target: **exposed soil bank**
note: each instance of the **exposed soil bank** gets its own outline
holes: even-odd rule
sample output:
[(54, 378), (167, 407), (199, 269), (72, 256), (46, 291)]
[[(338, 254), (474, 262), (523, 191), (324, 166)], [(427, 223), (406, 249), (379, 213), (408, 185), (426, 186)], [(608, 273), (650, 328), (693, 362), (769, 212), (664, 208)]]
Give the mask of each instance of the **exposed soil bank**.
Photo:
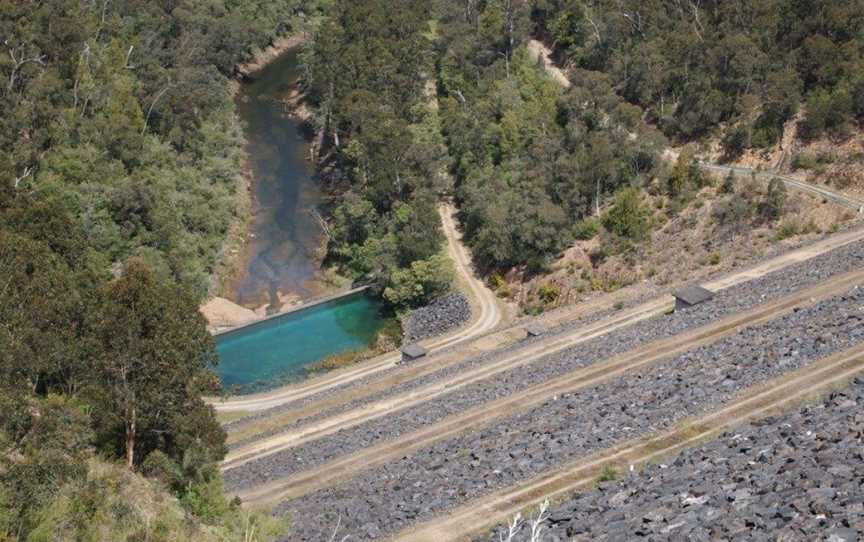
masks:
[(222, 297), (214, 297), (200, 307), (200, 311), (207, 320), (211, 328), (230, 328), (239, 326), (250, 323), (260, 318), (254, 311), (238, 305)]
[(307, 37), (306, 33), (299, 34), (278, 38), (268, 47), (254, 55), (252, 59), (248, 62), (237, 66), (236, 71), (243, 78), (253, 77), (258, 72), (262, 70), (279, 57), (290, 50), (300, 45), (306, 41)]

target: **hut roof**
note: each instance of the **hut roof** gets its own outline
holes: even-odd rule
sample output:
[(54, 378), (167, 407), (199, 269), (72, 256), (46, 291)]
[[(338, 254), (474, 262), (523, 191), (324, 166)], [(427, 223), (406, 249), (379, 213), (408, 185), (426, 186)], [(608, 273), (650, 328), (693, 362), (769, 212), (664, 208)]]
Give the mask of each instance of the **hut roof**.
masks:
[(714, 297), (714, 293), (698, 285), (691, 285), (677, 291), (673, 294), (675, 298), (683, 302), (688, 305), (696, 305), (712, 299)]

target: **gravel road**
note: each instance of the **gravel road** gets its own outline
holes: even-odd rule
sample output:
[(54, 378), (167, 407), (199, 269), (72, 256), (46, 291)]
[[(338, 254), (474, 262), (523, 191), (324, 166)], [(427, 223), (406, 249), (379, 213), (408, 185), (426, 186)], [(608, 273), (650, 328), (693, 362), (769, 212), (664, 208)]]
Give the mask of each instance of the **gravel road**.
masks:
[[(254, 486), (279, 477), (283, 477), (371, 445), (385, 439), (391, 439), (427, 424), (433, 423), (449, 415), (519, 391), (528, 387), (631, 349), (641, 344), (705, 324), (724, 316), (738, 312), (849, 270), (860, 269), (864, 260), (864, 243), (858, 243), (836, 250), (816, 260), (800, 263), (776, 273), (725, 290), (712, 301), (683, 312), (642, 322), (531, 363), (445, 395), (421, 405), (352, 427), (303, 445), (267, 456), (226, 472), (225, 478), (229, 488), (236, 489)], [(375, 396), (350, 403), (338, 410), (342, 411), (431, 382), (459, 371), (460, 365), (399, 386)], [(512, 348), (494, 355), (507, 354)], [(484, 355), (478, 363), (491, 357)]]
[(317, 540), (324, 536), (322, 525), (335, 524), (337, 516), (353, 539), (375, 539), (499, 488), (525, 480), (560, 463), (668, 427), (679, 420), (715, 408), (744, 389), (864, 341), (864, 291), (857, 289), (844, 296), (836, 297), (698, 349), (647, 369), (575, 394), (564, 395), (537, 408), (476, 431), (437, 444), (395, 462), (368, 471), (333, 488), (324, 489), (280, 506), (278, 511), (293, 516), (290, 540)]

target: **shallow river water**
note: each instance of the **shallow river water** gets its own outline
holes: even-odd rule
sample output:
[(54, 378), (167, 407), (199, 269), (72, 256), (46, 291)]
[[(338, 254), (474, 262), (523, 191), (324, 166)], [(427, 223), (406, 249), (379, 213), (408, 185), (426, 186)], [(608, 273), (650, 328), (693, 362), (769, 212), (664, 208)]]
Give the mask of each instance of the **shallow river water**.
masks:
[[(254, 185), (251, 237), (243, 273), (233, 286), (233, 302), (252, 308), (268, 305), (272, 310), (281, 307), (280, 295), (306, 298), (318, 293), (313, 285), (320, 268), (315, 254), (322, 241), (322, 231), (312, 211), (321, 202), (321, 193), (314, 176), (314, 168), (308, 160), (309, 144), (300, 122), (286, 114), (281, 99), (288, 95), (299, 75), (297, 52), (289, 51), (255, 74), (253, 80), (243, 85), (237, 99), (238, 114), (243, 122)], [(326, 357), (368, 346), (383, 325), (379, 303), (363, 295), (356, 295), (263, 322), (247, 328), (217, 337), (217, 349), (221, 360), (217, 370), (225, 387), (240, 393), (265, 389), (304, 377), (308, 366)]]
[(318, 269), (315, 253), (322, 240), (322, 231), (312, 212), (320, 202), (321, 194), (314, 177), (314, 169), (308, 159), (309, 145), (299, 122), (285, 113), (281, 99), (288, 94), (298, 78), (297, 53), (288, 52), (257, 73), (252, 81), (243, 85), (237, 99), (238, 113), (243, 122), (251, 171), (254, 178), (252, 236), (243, 275), (234, 285), (234, 302), (253, 308), (268, 303), (279, 306), (278, 294), (310, 295), (310, 285), (316, 276)]

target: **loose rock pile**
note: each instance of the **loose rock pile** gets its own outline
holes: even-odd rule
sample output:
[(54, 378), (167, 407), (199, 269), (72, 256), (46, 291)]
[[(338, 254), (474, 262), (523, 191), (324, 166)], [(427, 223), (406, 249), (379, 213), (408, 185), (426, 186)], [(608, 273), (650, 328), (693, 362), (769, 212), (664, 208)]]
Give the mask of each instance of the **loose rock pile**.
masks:
[[(595, 342), (610, 345), (606, 350), (622, 350), (618, 346), (629, 346), (633, 340), (643, 341), (658, 338), (697, 325), (701, 325), (719, 316), (746, 309), (764, 301), (776, 298), (841, 273), (861, 268), (864, 263), (864, 243), (857, 242), (834, 250), (816, 259), (799, 263), (777, 272), (722, 291), (717, 299), (708, 304), (688, 310), (685, 315), (643, 322), (620, 332), (600, 338)], [(396, 369), (387, 371), (332, 388), (226, 424), (226, 429), (242, 427), (273, 414), (303, 407), (321, 399), (342, 393), (388, 374)], [(410, 381), (389, 390), (386, 395), (391, 395), (450, 376), (471, 367), (483, 364), (510, 353), (517, 345), (510, 348), (486, 353), (423, 378)], [(351, 409), (381, 398), (383, 396), (370, 396), (317, 414), (311, 418), (299, 420), (280, 429), (259, 435), (244, 442), (254, 440)], [(552, 336), (586, 325), (605, 315), (599, 314), (579, 319), (548, 331), (541, 340), (547, 340)], [(572, 367), (549, 367), (542, 361), (537, 365), (546, 366), (545, 370), (572, 370)], [(585, 352), (574, 352), (574, 358), (582, 358), (591, 355)], [(537, 377), (544, 376), (533, 367), (528, 370)]]
[[(486, 428), (439, 443), (387, 465), (369, 470), (338, 486), (313, 493), (279, 507), (279, 511), (290, 513), (293, 518), (291, 540), (316, 540), (322, 537), (321, 524), (341, 516), (341, 523), (354, 539), (371, 539), (399, 529), (497, 489), (522, 481), (561, 463), (670, 426), (686, 417), (715, 408), (742, 390), (864, 341), (864, 293), (858, 288), (849, 295), (834, 298), (680, 356), (647, 369), (571, 395), (562, 396), (528, 412), (499, 421)], [(367, 447), (384, 436), (382, 427), (370, 435), (348, 430)], [(280, 465), (269, 464), (263, 471), (281, 470), (300, 449), (287, 452)], [(405, 422), (388, 418), (395, 431), (405, 431)], [(265, 459), (259, 462), (258, 469), (269, 462)]]
[[(830, 397), (816, 406), (803, 408), (793, 413), (752, 423), (698, 448), (686, 450), (668, 464), (653, 465), (620, 481), (603, 482), (595, 490), (575, 495), (565, 503), (552, 509), (544, 526), (544, 542), (612, 540), (713, 540), (858, 541), (864, 534), (864, 456), (864, 381), (858, 379), (851, 387)], [(524, 528), (514, 540), (525, 541), (531, 539)], [(497, 532), (482, 540), (499, 540)]]
[(403, 342), (407, 344), (444, 334), (465, 324), (471, 318), (471, 308), (469, 302), (461, 292), (452, 292), (436, 299), (427, 306), (413, 310), (403, 321)]
[[(472, 384), (420, 405), (339, 432), (295, 448), (267, 456), (227, 472), (225, 478), (229, 486), (235, 488), (248, 487), (311, 467), (418, 428), (464, 410), (507, 395), (631, 349), (652, 340), (670, 336), (746, 309), (823, 280), (829, 276), (860, 267), (864, 262), (864, 244), (859, 243), (833, 252), (817, 260), (794, 266), (759, 279), (724, 290), (712, 301), (672, 315), (644, 321), (555, 354), (546, 356), (528, 365), (499, 374), (484, 381)], [(386, 392), (352, 402), (329, 411), (345, 411), (377, 399), (433, 382), (464, 369), (467, 363), (395, 386)], [(325, 417), (324, 412), (288, 425), (283, 430)], [(479, 360), (487, 360), (510, 353), (511, 347)]]

